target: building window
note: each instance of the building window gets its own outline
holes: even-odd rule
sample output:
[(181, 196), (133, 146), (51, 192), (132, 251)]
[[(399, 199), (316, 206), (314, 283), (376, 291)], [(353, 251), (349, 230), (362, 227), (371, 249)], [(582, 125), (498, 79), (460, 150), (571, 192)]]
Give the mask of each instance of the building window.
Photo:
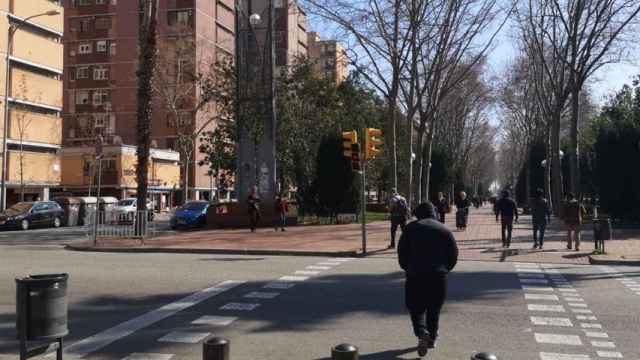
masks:
[(108, 114), (94, 114), (94, 126), (97, 127), (105, 127), (108, 121)]
[(80, 6), (89, 5), (90, 5), (90, 0), (76, 0), (76, 4)]
[(110, 55), (116, 55), (116, 53), (117, 47), (115, 42), (110, 44)]
[(111, 18), (109, 17), (99, 17), (101, 18), (97, 18), (95, 24), (95, 28), (98, 30), (106, 30), (111, 28)]
[(168, 26), (184, 26), (193, 27), (193, 10), (180, 10), (178, 11), (170, 11), (167, 13), (168, 19)]
[(79, 26), (80, 32), (90, 32), (91, 30), (91, 21), (88, 19), (83, 19), (79, 20)]
[(100, 66), (101, 67), (95, 67), (93, 73), (93, 79), (96, 80), (108, 80), (109, 76), (108, 69), (109, 68)]
[(81, 54), (90, 54), (92, 51), (92, 44), (90, 43), (81, 43), (80, 45), (79, 43), (78, 52)]
[(98, 52), (103, 53), (107, 51), (107, 41), (102, 40), (96, 42), (96, 52)]
[(98, 5), (102, 5), (106, 3), (106, 0), (96, 0), (96, 4)]
[(76, 79), (85, 79), (89, 77), (89, 67), (85, 66), (81, 66), (76, 69)]
[(84, 105), (89, 103), (89, 92), (85, 90), (80, 90), (76, 92), (76, 104), (80, 105)]
[(95, 90), (93, 94), (93, 104), (96, 105), (102, 105), (109, 102), (110, 100), (109, 91), (107, 90)]

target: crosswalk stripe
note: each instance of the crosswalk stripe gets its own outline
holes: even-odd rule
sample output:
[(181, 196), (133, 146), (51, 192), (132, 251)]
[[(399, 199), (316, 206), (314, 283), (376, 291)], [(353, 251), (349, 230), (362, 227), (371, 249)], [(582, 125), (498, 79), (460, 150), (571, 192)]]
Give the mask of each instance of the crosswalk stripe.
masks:
[(198, 343), (207, 337), (212, 334), (208, 332), (192, 332), (178, 331), (174, 331), (157, 340), (160, 342), (164, 342), (185, 343), (193, 344)]
[(540, 360), (590, 360), (590, 359), (589, 355), (579, 354), (571, 354), (551, 353), (541, 352), (540, 355)]
[(557, 334), (539, 333), (535, 333), (534, 336), (538, 343), (543, 343), (563, 345), (567, 345), (578, 346), (582, 345), (582, 341), (581, 341), (579, 336), (575, 335)]
[(597, 355), (600, 357), (607, 358), (623, 358), (623, 356), (620, 352), (610, 351), (597, 351)]
[(237, 320), (237, 317), (219, 316), (211, 316), (205, 315), (191, 322), (193, 324), (198, 325), (221, 326), (226, 326), (232, 323)]
[(122, 359), (123, 360), (168, 360), (172, 359), (174, 355), (172, 354), (149, 353), (148, 353), (133, 353), (128, 356)]

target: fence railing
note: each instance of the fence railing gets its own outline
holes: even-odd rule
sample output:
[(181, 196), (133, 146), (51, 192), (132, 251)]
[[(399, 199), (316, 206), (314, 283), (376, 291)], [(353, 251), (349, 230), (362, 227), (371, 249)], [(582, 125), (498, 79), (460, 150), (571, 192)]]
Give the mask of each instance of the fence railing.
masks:
[(98, 238), (145, 238), (152, 237), (155, 233), (155, 224), (153, 221), (153, 213), (147, 210), (143, 211), (133, 211), (129, 212), (111, 211), (98, 211), (97, 216), (97, 224), (95, 224), (96, 214), (92, 214), (91, 223), (88, 227), (89, 236), (93, 237), (95, 232)]

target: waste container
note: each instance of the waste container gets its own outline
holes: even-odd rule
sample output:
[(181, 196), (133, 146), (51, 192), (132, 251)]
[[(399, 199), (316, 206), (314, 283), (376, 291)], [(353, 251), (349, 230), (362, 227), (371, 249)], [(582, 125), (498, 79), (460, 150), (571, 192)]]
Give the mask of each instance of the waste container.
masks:
[(594, 218), (593, 221), (593, 228), (595, 247), (598, 250), (604, 252), (604, 244), (605, 240), (611, 240), (612, 234), (612, 229), (611, 222), (609, 218)]
[(94, 212), (96, 211), (97, 199), (96, 197), (80, 197), (79, 224), (84, 226), (93, 224), (93, 219), (95, 215)]
[(79, 226), (79, 212), (81, 203), (79, 198), (73, 197), (59, 197), (54, 199), (55, 202), (59, 204), (64, 211), (62, 222), (63, 226)]
[(48, 340), (61, 338), (68, 334), (67, 320), (68, 313), (66, 293), (68, 274), (47, 274), (43, 275), (32, 275), (22, 278), (16, 278), (16, 311), (17, 315), (16, 326), (19, 339), (34, 340)]

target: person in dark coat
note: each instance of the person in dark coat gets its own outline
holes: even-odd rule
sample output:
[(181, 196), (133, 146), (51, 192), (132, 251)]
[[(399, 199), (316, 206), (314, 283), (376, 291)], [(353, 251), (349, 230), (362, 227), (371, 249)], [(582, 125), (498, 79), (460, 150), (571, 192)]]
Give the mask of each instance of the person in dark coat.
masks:
[(538, 248), (542, 250), (544, 243), (544, 237), (546, 226), (550, 222), (551, 210), (548, 201), (544, 197), (544, 191), (541, 189), (536, 189), (536, 196), (531, 205), (532, 222), (533, 226), (534, 249)]
[(429, 202), (418, 205), (414, 212), (417, 220), (409, 223), (400, 238), (398, 246), (398, 257), (400, 266), (405, 272), (406, 277), (405, 290), (405, 302), (410, 315), (414, 333), (418, 340), (418, 356), (425, 356), (429, 348), (434, 348), (438, 334), (440, 313), (445, 301), (447, 286), (447, 275), (456, 266), (458, 255), (458, 250), (453, 233), (446, 226), (435, 219), (435, 207)]
[(501, 231), (503, 247), (510, 247), (514, 220), (518, 222), (518, 211), (516, 203), (511, 197), (510, 191), (505, 190), (502, 197), (496, 204), (496, 222), (501, 221)]
[(438, 192), (438, 198), (435, 205), (439, 216), (439, 220), (441, 223), (445, 223), (446, 214), (449, 212), (449, 205), (448, 201), (444, 196), (442, 192)]
[(466, 193), (464, 191), (460, 191), (458, 198), (454, 201), (457, 209), (456, 212), (456, 226), (458, 230), (466, 230), (468, 220), (469, 210), (471, 206), (471, 202), (468, 198)]
[(257, 186), (253, 186), (250, 193), (247, 198), (248, 214), (249, 216), (251, 232), (255, 232), (261, 217), (260, 206), (261, 199), (260, 198)]

